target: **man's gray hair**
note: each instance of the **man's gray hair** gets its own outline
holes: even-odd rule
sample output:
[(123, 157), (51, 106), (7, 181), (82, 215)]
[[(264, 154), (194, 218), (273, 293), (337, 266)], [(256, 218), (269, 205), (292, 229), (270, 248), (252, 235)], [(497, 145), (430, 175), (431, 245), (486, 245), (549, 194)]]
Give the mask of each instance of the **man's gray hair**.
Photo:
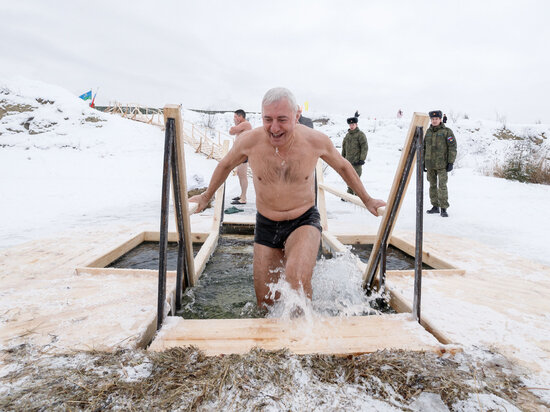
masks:
[(268, 105), (279, 101), (285, 99), (289, 102), (290, 105), (293, 110), (293, 113), (297, 113), (298, 108), (295, 97), (291, 91), (286, 88), (282, 87), (277, 87), (271, 89), (266, 92), (263, 98), (262, 103), (262, 110), (265, 105)]

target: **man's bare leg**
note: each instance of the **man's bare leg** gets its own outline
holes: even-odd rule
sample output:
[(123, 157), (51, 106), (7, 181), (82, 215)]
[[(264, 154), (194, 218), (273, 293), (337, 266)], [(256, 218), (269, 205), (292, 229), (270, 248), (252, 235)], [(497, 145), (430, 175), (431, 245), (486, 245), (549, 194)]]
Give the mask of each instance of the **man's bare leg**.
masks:
[[(264, 309), (268, 306), (272, 306), (274, 302), (273, 297), (267, 297), (269, 290), (268, 283), (276, 283), (279, 279), (280, 275), (280, 271), (273, 272), (277, 269), (283, 267), (283, 250), (272, 248), (256, 243), (254, 243), (254, 260), (253, 264), (254, 280), (254, 284), (257, 300), (258, 308)], [(279, 298), (275, 295), (275, 299)]]
[(247, 198), (248, 178), (247, 173), (248, 167), (248, 163), (241, 163), (237, 168), (237, 174), (238, 176), (241, 189), (240, 202), (245, 203), (247, 202)]
[(286, 262), (285, 269), (286, 279), (294, 290), (298, 290), (303, 289), (307, 297), (312, 298), (312, 290), (311, 281), (320, 243), (321, 233), (317, 228), (309, 225), (304, 225), (296, 229), (287, 239), (285, 245), (285, 256)]

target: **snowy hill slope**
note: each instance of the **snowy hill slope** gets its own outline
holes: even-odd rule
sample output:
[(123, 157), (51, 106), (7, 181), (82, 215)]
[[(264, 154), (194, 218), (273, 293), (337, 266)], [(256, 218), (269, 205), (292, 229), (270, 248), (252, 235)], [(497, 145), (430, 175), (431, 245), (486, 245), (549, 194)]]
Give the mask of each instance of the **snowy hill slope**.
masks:
[[(0, 247), (9, 246), (71, 228), (121, 222), (140, 222), (158, 218), (160, 214), (160, 203), (164, 134), (159, 128), (102, 113), (92, 109), (84, 102), (61, 88), (24, 79), (0, 82), (0, 108), (3, 108), (0, 120), (0, 179), (3, 199), (0, 203)], [(207, 179), (216, 162), (195, 154), (193, 150), (188, 150), (188, 183), (190, 187), (204, 184), (200, 179)], [(206, 170), (198, 176), (192, 170)]]

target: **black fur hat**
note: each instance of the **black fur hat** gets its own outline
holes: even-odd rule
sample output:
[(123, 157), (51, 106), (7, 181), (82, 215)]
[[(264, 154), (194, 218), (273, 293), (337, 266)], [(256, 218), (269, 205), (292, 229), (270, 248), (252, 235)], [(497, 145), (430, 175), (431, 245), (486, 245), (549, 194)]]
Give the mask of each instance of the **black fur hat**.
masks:
[(348, 124), (357, 123), (358, 123), (358, 118), (360, 115), (358, 111), (356, 111), (353, 117), (348, 118), (347, 121)]
[(442, 118), (442, 111), (440, 110), (436, 110), (434, 111), (430, 111), (429, 113), (429, 117), (432, 118), (436, 117), (441, 118)]

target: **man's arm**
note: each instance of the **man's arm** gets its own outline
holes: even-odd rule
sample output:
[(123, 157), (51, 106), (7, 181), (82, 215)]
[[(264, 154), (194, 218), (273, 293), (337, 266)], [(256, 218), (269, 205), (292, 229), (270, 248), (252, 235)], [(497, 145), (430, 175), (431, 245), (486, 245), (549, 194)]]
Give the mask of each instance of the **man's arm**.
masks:
[(252, 129), (251, 124), (247, 121), (246, 121), (230, 128), (229, 133), (231, 135), (235, 135), (243, 132)]
[(201, 194), (189, 198), (189, 201), (198, 203), (196, 213), (200, 212), (206, 208), (210, 200), (217, 190), (225, 181), (231, 171), (245, 160), (247, 156), (243, 152), (243, 139), (237, 139), (231, 150), (221, 160), (218, 164), (213, 173), (210, 181), (207, 190)]
[(448, 132), (446, 141), (447, 143), (448, 153), (448, 157), (447, 162), (452, 164), (455, 162), (457, 154), (457, 143), (454, 134), (451, 129), (447, 128), (449, 132)]
[(328, 164), (343, 178), (346, 183), (358, 196), (367, 208), (374, 216), (378, 216), (377, 209), (387, 204), (382, 200), (373, 198), (368, 194), (357, 173), (350, 163), (345, 158), (341, 156), (327, 136), (326, 135), (323, 144), (325, 153), (320, 157)]
[(342, 157), (346, 158), (346, 138), (347, 136), (343, 139), (342, 144), (342, 149), (341, 153)]
[(361, 149), (360, 156), (360, 160), (365, 161), (367, 156), (368, 150), (368, 144), (366, 136), (363, 132), (361, 132), (360, 143)]

